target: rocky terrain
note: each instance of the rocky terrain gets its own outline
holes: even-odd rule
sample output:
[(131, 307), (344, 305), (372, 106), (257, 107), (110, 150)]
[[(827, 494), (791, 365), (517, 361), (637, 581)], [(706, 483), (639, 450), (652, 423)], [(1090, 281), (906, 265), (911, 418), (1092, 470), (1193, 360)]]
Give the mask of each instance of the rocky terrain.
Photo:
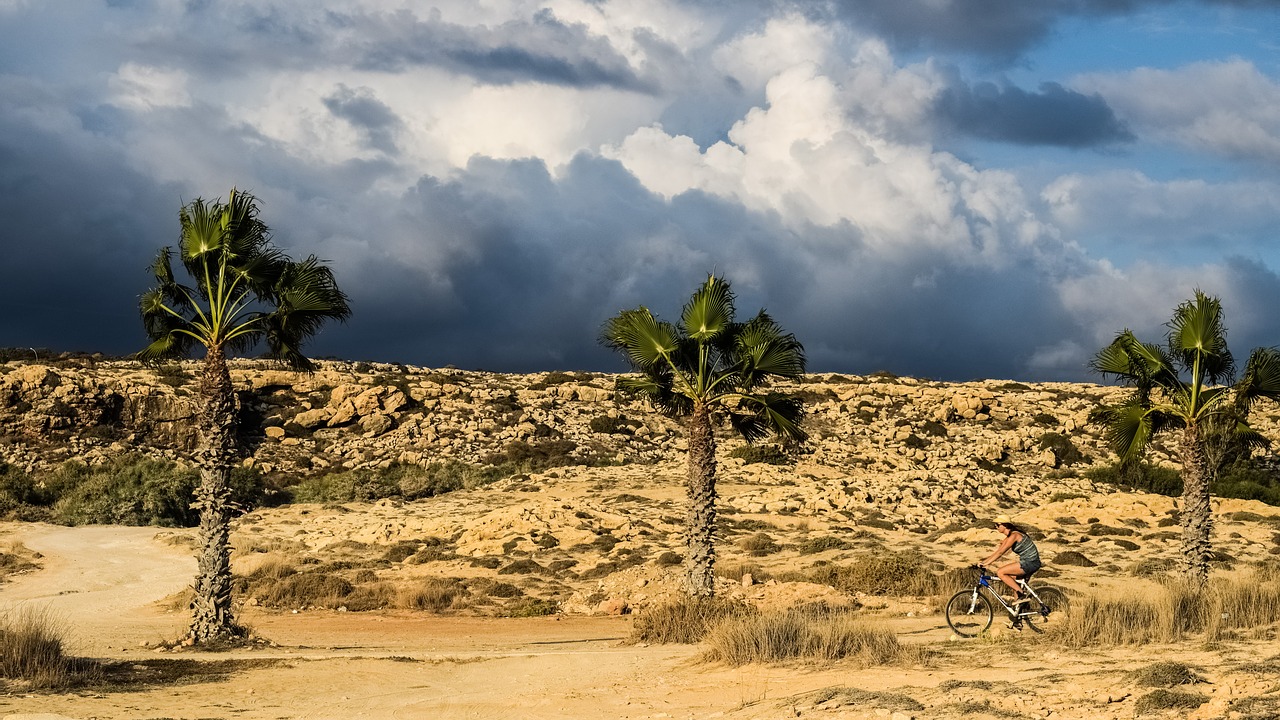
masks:
[[(826, 374), (781, 388), (806, 399), (811, 440), (794, 468), (742, 463), (729, 456), (743, 444), (725, 431), (720, 445), (725, 480), (744, 479), (762, 487), (727, 500), (742, 511), (779, 510), (807, 513), (874, 508), (904, 526), (927, 531), (968, 512), (1036, 503), (1092, 464), (1110, 462), (1097, 430), (1085, 423), (1089, 410), (1121, 390), (1096, 385), (997, 381), (943, 383), (884, 375), (866, 377)], [(582, 373), (506, 374), (324, 361), (314, 375), (283, 371), (261, 361), (236, 361), (231, 372), (240, 396), (245, 462), (267, 473), (296, 478), (344, 469), (387, 467), (390, 463), (425, 464), (450, 458), (480, 465), (511, 454), (513, 448), (556, 453), (565, 466), (660, 465), (681, 460), (683, 436), (679, 425), (615, 390), (616, 375)], [(192, 441), (197, 363), (190, 362), (151, 367), (134, 362), (69, 359), (49, 364), (14, 362), (0, 365), (0, 459), (32, 472), (72, 459), (93, 463), (131, 451), (183, 461)], [(1275, 435), (1280, 412), (1255, 416), (1261, 431)], [(1159, 462), (1171, 459), (1159, 446), (1152, 459)], [(1052, 491), (1043, 480), (1054, 477)]]

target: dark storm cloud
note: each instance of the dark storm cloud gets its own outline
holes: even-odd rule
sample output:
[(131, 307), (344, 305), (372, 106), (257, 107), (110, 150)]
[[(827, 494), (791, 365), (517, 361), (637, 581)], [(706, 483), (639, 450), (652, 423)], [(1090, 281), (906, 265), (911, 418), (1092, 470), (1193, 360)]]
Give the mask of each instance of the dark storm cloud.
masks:
[(545, 12), (539, 12), (530, 21), (510, 22), (495, 26), (465, 27), (448, 23), (434, 17), (422, 21), (406, 13), (351, 18), (361, 37), (353, 43), (355, 67), (397, 73), (413, 66), (432, 66), (470, 75), (482, 81), (497, 84), (531, 81), (577, 87), (609, 86), (633, 90), (651, 90), (651, 84), (639, 78), (624, 58), (604, 38), (589, 35), (584, 27), (564, 24)]
[(395, 153), (397, 149), (395, 138), (402, 125), (400, 118), (384, 103), (378, 100), (372, 91), (367, 88), (352, 89), (340, 84), (338, 89), (331, 95), (323, 99), (324, 104), (335, 116), (345, 120), (362, 133), (368, 146), (389, 154)]
[(12, 114), (0, 109), (0, 253), (0, 280), (6, 312), (0, 313), (0, 346), (53, 348), (122, 354), (136, 351), (146, 344), (137, 309), (138, 298), (149, 279), (145, 270), (159, 248), (176, 238), (179, 191), (129, 170), (122, 154), (87, 137), (54, 133), (15, 119)]
[(961, 133), (983, 139), (1026, 145), (1050, 145), (1077, 148), (1098, 146), (1134, 141), (1133, 134), (1099, 95), (1086, 95), (1066, 89), (1056, 83), (1043, 83), (1037, 93), (1014, 87), (982, 82), (971, 87), (962, 83), (950, 85), (940, 96), (936, 106), (940, 123)]
[(651, 79), (642, 78), (605, 38), (590, 34), (584, 26), (565, 24), (543, 10), (529, 18), (492, 25), (459, 25), (442, 20), (437, 13), (422, 19), (407, 11), (388, 13), (345, 13), (318, 10), (306, 4), (290, 9), (240, 5), (225, 7), (216, 4), (189, 10), (178, 22), (140, 34), (132, 42), (138, 58), (156, 65), (188, 68), (193, 74), (242, 75), (262, 67), (300, 69), (344, 68), (393, 73), (427, 67), (470, 76), (484, 83), (505, 84), (528, 81), (574, 87), (611, 87), (648, 92), (656, 85)]
[[(1146, 7), (1156, 7), (1175, 4), (1183, 0), (945, 0), (836, 0), (837, 13), (856, 26), (869, 29), (880, 34), (900, 49), (962, 52), (986, 57), (998, 62), (1011, 62), (1048, 37), (1059, 20), (1070, 17), (1113, 16), (1128, 14)], [(1200, 4), (1264, 7), (1274, 6), (1274, 0), (1200, 0)]]

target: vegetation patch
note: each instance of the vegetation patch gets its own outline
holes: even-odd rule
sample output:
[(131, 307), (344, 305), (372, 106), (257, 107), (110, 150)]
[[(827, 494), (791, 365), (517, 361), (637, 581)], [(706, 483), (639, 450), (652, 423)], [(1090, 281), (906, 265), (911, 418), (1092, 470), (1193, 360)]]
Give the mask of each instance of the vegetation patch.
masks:
[(831, 550), (842, 550), (850, 548), (851, 544), (842, 538), (832, 535), (821, 535), (823, 536), (809, 537), (802, 540), (797, 544), (797, 549), (800, 554), (814, 554)]
[(928, 656), (920, 647), (901, 645), (892, 629), (872, 624), (843, 611), (810, 612), (793, 610), (785, 612), (764, 613), (726, 619), (711, 628), (706, 638), (709, 647), (705, 655), (706, 659), (738, 666), (753, 663), (772, 663), (799, 660), (822, 662), (853, 659), (866, 666), (891, 665), (920, 662)]
[(1077, 551), (1063, 551), (1054, 556), (1053, 564), (1082, 567), (1095, 567), (1097, 564), (1081, 553)]
[(693, 644), (701, 641), (714, 625), (728, 618), (744, 617), (756, 613), (754, 609), (742, 602), (718, 598), (699, 598), (685, 597), (675, 602), (652, 607), (635, 619), (631, 635), (631, 641), (665, 644)]
[(1136, 685), (1147, 687), (1171, 688), (1181, 685), (1187, 685), (1207, 682), (1205, 678), (1197, 672), (1197, 668), (1176, 661), (1165, 661), (1156, 663), (1132, 672), (1132, 677)]
[(765, 533), (757, 533), (743, 539), (739, 543), (739, 547), (749, 555), (756, 557), (768, 555), (779, 552), (782, 548), (776, 542), (773, 537)]
[(774, 445), (743, 445), (732, 450), (727, 454), (731, 457), (743, 460), (745, 464), (755, 464), (760, 463), (772, 465), (786, 465), (794, 463), (795, 459), (783, 449)]
[(24, 687), (41, 690), (58, 690), (90, 684), (101, 676), (101, 669), (92, 661), (70, 657), (64, 651), (65, 629), (45, 611), (26, 608), (0, 614), (0, 679), (19, 682)]
[(1163, 689), (1158, 689), (1140, 697), (1135, 701), (1134, 708), (1135, 715), (1139, 716), (1162, 712), (1168, 710), (1189, 710), (1197, 708), (1208, 701), (1208, 697), (1202, 694)]

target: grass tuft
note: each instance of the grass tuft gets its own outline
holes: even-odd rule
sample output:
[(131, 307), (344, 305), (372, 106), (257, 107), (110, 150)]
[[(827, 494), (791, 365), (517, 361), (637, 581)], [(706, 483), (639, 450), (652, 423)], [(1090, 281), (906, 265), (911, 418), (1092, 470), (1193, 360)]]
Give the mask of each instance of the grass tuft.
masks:
[(1163, 689), (1158, 689), (1140, 697), (1135, 701), (1134, 710), (1135, 716), (1158, 713), (1168, 710), (1188, 710), (1197, 708), (1209, 700), (1206, 695)]
[(65, 629), (47, 611), (29, 608), (21, 608), (0, 615), (0, 678), (19, 681), (31, 689), (52, 690), (68, 688), (94, 682), (100, 674), (99, 668), (91, 661), (69, 657), (64, 650)]
[(692, 644), (701, 641), (716, 624), (726, 619), (746, 616), (755, 613), (754, 609), (740, 602), (716, 598), (691, 598), (685, 597), (673, 603), (656, 606), (637, 616), (634, 622), (631, 637), (631, 641), (665, 644), (675, 643)]
[(847, 612), (835, 611), (809, 612), (792, 610), (784, 612), (767, 613), (726, 619), (713, 627), (705, 638), (709, 646), (705, 658), (737, 666), (753, 663), (771, 663), (799, 660), (822, 662), (841, 660), (855, 660), (865, 666), (912, 664), (922, 662), (926, 656), (922, 649), (901, 644), (894, 633), (886, 627), (872, 624)]

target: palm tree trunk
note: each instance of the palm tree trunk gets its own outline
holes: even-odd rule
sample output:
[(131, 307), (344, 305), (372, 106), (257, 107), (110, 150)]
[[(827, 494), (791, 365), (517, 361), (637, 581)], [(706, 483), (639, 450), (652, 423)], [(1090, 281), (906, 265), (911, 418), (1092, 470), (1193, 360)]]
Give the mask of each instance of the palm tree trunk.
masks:
[(686, 528), (687, 559), (686, 563), (688, 592), (695, 597), (710, 597), (714, 595), (714, 536), (716, 516), (716, 491), (715, 486), (716, 464), (715, 453), (716, 447), (709, 409), (700, 405), (694, 409), (688, 425), (687, 489), (688, 501)]
[(198, 567), (194, 585), (193, 612), (189, 638), (196, 643), (225, 642), (243, 638), (247, 632), (234, 621), (231, 601), (230, 524), (229, 480), (235, 452), (236, 417), (233, 390), (222, 348), (208, 348), (200, 386), (201, 406), (198, 417), (199, 445), (197, 456), (200, 466), (201, 482), (196, 491), (196, 504), (200, 511)]
[(1212, 556), (1211, 539), (1212, 521), (1209, 488), (1210, 470), (1201, 440), (1199, 427), (1191, 423), (1183, 431), (1179, 444), (1183, 484), (1181, 517), (1183, 529), (1182, 553), (1186, 578), (1195, 586), (1202, 588), (1207, 584), (1210, 560)]

